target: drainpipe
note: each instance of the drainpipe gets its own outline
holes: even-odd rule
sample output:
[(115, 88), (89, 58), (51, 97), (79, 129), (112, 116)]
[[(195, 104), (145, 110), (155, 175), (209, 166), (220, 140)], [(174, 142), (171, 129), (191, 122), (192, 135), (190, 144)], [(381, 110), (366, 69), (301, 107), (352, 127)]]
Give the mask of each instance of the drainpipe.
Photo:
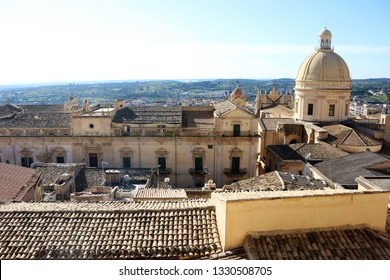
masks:
[(13, 151), (14, 163), (16, 166), (16, 156), (15, 147), (13, 144), (12, 148), (13, 146)]

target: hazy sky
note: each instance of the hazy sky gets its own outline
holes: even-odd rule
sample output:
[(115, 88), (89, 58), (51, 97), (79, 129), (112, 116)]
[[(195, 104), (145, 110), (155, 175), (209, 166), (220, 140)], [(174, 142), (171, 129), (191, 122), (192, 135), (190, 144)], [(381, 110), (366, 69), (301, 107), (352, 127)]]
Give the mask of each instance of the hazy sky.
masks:
[(64, 81), (157, 79), (249, 78), (294, 78), (303, 60), (314, 51), (318, 40), (318, 34), (326, 25), (333, 35), (332, 43), (336, 51), (348, 64), (352, 78), (390, 77), (390, 0), (347, 1), (333, 0), (312, 1), (272, 0), (204, 0), (106, 0), (67, 0), (63, 1), (47, 0), (0, 0), (0, 84), (7, 84)]

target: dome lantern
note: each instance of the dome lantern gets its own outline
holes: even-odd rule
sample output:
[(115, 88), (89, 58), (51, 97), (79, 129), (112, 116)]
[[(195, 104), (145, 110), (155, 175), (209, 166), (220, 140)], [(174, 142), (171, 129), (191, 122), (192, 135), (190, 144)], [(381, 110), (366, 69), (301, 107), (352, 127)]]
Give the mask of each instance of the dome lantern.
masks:
[(330, 31), (325, 27), (325, 29), (320, 32), (319, 35), (319, 42), (318, 49), (321, 50), (331, 50), (331, 43), (332, 35)]

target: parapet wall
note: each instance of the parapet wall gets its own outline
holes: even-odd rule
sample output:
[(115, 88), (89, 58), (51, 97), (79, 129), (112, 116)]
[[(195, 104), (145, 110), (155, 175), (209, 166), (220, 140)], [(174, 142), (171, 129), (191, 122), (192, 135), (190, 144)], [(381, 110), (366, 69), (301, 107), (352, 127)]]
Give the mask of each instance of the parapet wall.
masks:
[(243, 246), (245, 238), (248, 232), (263, 232), (283, 230), (294, 230), (343, 227), (350, 226), (365, 225), (373, 229), (383, 231), (385, 230), (389, 192), (371, 192), (344, 190), (322, 190), (320, 191), (299, 191), (253, 192), (231, 193), (212, 193), (211, 200), (216, 207), (217, 220), (222, 246), (227, 250)]

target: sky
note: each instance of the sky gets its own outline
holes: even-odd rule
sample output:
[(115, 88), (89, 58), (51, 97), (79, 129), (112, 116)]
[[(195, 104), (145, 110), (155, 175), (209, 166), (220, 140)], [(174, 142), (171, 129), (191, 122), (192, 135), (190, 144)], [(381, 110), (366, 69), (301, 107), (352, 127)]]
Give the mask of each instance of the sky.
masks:
[(295, 78), (302, 61), (313, 52), (318, 43), (318, 33), (326, 27), (333, 33), (332, 44), (336, 52), (347, 62), (352, 79), (390, 77), (390, 0), (349, 1), (329, 0), (294, 1), (288, 0), (115, 0), (102, 1), (98, 0), (0, 0), (0, 85), (52, 82), (69, 82), (123, 80), (174, 79), (215, 79), (219, 78), (246, 79), (262, 79)]

